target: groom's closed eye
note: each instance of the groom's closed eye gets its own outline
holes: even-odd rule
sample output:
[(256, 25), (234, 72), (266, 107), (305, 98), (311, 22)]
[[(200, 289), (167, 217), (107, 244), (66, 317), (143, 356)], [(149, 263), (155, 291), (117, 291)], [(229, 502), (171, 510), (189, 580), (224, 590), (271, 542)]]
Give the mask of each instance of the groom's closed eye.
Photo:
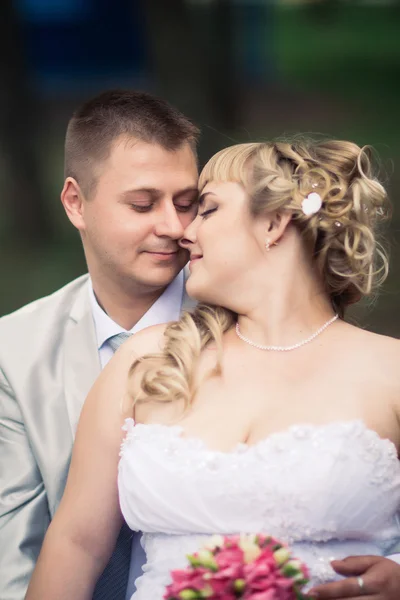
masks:
[(128, 190), (121, 195), (121, 199), (122, 203), (126, 204), (136, 212), (149, 212), (153, 207), (155, 203), (163, 194), (158, 190), (150, 188), (143, 188), (145, 189), (132, 190)]
[(153, 208), (153, 204), (148, 205), (136, 204), (131, 204), (131, 208), (137, 212), (142, 213), (149, 212)]
[(132, 200), (129, 203), (131, 208), (137, 212), (149, 212), (153, 207), (156, 201), (151, 198), (147, 197), (139, 197)]
[(198, 194), (197, 190), (189, 190), (179, 194), (174, 197), (174, 206), (178, 212), (192, 212), (197, 213), (198, 207)]
[(179, 202), (174, 202), (175, 209), (179, 212), (189, 212), (193, 211), (195, 215), (196, 214), (198, 209), (198, 204), (196, 200), (193, 200), (189, 202), (183, 202), (177, 201)]

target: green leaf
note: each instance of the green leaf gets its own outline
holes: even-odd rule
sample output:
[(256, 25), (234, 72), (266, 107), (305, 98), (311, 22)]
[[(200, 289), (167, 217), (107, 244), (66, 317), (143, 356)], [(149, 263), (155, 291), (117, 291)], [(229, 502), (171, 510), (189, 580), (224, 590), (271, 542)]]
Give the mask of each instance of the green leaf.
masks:
[(297, 576), (299, 574), (299, 570), (298, 568), (293, 566), (289, 563), (287, 564), (285, 564), (282, 568), (282, 573), (287, 577), (293, 578)]

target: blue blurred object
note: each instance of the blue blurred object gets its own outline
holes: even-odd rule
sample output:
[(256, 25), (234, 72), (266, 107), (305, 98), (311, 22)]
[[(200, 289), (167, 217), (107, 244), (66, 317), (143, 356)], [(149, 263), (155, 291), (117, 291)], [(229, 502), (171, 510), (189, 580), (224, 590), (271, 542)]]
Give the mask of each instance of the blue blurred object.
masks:
[(63, 89), (68, 90), (90, 85), (98, 86), (144, 76), (147, 66), (147, 54), (141, 16), (138, 3), (130, 0), (52, 0), (18, 0), (16, 5), (22, 25), (25, 50), (29, 68), (37, 85), (42, 89), (58, 92)]
[(25, 19), (31, 23), (67, 22), (82, 19), (94, 9), (94, 0), (88, 0), (85, 1), (79, 0), (16, 0), (15, 4), (18, 11)]

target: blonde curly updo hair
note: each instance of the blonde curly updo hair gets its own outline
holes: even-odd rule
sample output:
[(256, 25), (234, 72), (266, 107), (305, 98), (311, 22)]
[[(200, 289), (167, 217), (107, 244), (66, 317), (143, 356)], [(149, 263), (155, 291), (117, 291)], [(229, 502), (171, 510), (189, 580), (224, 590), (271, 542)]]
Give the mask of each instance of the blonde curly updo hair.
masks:
[[(236, 182), (242, 185), (248, 194), (250, 212), (254, 218), (275, 211), (291, 211), (292, 219), (310, 249), (317, 270), (335, 311), (342, 317), (348, 306), (373, 293), (387, 276), (388, 268), (387, 256), (377, 238), (380, 223), (389, 215), (389, 205), (385, 189), (373, 174), (371, 150), (346, 141), (317, 141), (295, 139), (291, 141), (238, 144), (218, 152), (205, 166), (200, 176), (199, 185), (201, 191), (208, 182)], [(216, 373), (221, 371), (222, 335), (236, 322), (236, 315), (225, 308), (199, 304), (193, 312), (184, 314), (180, 321), (170, 324), (165, 330), (165, 346), (161, 353), (144, 357), (132, 365), (131, 376), (141, 363), (139, 393), (134, 393), (134, 399), (151, 399), (161, 401), (182, 400), (187, 407), (195, 393), (195, 370), (202, 350), (212, 341), (217, 345)], [(323, 204), (315, 214), (306, 215), (302, 207), (303, 200), (312, 192), (318, 192)]]

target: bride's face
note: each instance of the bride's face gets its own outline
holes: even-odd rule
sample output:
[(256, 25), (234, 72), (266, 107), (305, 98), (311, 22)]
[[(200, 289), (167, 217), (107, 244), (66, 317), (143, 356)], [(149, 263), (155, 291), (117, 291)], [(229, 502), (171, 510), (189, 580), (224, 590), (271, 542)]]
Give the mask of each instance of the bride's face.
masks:
[(260, 227), (250, 214), (247, 194), (240, 184), (231, 182), (221, 183), (210, 182), (201, 192), (198, 214), (195, 220), (186, 228), (184, 237), (180, 243), (190, 251), (190, 274), (187, 284), (188, 294), (200, 301), (221, 305), (234, 310), (238, 309), (237, 302), (250, 282), (251, 275), (260, 260), (265, 260), (265, 249), (260, 241)]

